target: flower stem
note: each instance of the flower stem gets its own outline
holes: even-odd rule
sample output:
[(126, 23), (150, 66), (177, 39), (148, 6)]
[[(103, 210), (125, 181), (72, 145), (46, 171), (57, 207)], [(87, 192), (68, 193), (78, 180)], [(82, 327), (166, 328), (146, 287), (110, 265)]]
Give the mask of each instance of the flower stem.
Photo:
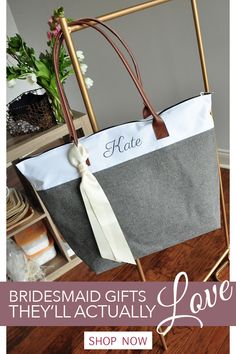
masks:
[(61, 107), (61, 103), (60, 102), (59, 97), (58, 97), (54, 95), (49, 94), (49, 99), (50, 97), (51, 104), (56, 121), (58, 124), (63, 123), (64, 123), (64, 119)]

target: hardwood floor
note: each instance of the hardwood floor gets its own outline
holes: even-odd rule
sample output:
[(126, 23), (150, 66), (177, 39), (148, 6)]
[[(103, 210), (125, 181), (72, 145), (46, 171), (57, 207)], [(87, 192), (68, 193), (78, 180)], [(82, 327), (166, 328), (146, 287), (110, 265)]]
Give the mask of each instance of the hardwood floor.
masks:
[[(142, 258), (141, 262), (148, 281), (158, 281), (173, 280), (176, 274), (180, 271), (186, 271), (190, 280), (202, 280), (211, 268), (215, 261), (219, 258), (226, 246), (223, 229), (221, 229), (202, 236), (155, 254)], [(8, 354), (51, 354), (55, 353), (60, 354), (78, 354), (87, 352), (104, 353), (127, 353), (127, 351), (84, 351), (83, 346), (83, 334), (85, 330), (100, 331), (104, 330), (116, 331), (120, 330), (125, 331), (141, 331), (152, 330), (154, 339), (152, 351), (134, 351), (137, 353), (163, 353), (160, 340), (153, 327), (9, 327), (7, 332), (8, 350)], [(195, 327), (174, 327), (166, 337), (169, 354), (229, 354), (229, 331), (228, 327), (206, 327), (202, 329)], [(98, 276), (91, 272), (86, 265), (82, 263), (58, 279), (60, 281), (139, 281), (139, 276), (135, 267), (131, 265), (126, 265), (102, 274)], [(224, 191), (227, 211), (229, 217), (229, 171), (224, 169), (222, 171)], [(229, 278), (228, 267), (221, 274), (221, 280)]]

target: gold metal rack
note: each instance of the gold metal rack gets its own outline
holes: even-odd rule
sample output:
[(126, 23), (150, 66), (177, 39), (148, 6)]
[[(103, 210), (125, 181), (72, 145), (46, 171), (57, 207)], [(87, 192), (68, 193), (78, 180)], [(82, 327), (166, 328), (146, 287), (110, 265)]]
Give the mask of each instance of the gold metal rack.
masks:
[[(82, 72), (77, 58), (75, 49), (71, 35), (74, 32), (87, 28), (89, 26), (83, 25), (84, 26), (76, 25), (70, 26), (68, 25), (65, 17), (60, 17), (59, 20), (60, 24), (65, 40), (66, 45), (70, 56), (77, 80), (90, 121), (94, 132), (99, 130), (97, 122), (89, 95), (86, 86)], [(221, 173), (219, 162), (218, 156), (218, 163), (220, 186), (221, 204), (226, 245), (226, 249), (208, 273), (201, 281), (206, 281), (214, 274), (217, 280), (219, 279), (219, 274), (229, 261), (229, 251), (230, 247), (229, 240), (229, 235), (226, 212), (224, 196)], [(193, 18), (197, 40), (200, 62), (205, 93), (210, 91), (208, 78), (203, 44), (199, 19), (197, 4), (197, 0), (189, 0), (191, 3)], [(133, 6), (100, 16), (97, 19), (104, 22), (131, 14), (140, 11), (174, 0), (153, 0)], [(145, 275), (139, 258), (136, 262), (140, 278), (142, 281), (146, 281)], [(160, 336), (164, 350), (168, 350), (164, 336), (168, 333), (168, 329)]]

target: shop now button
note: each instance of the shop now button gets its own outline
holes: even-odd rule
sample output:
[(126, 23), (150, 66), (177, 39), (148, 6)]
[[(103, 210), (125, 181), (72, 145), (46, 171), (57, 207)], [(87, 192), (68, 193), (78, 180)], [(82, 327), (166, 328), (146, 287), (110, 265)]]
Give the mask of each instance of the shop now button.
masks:
[(152, 331), (135, 331), (131, 332), (129, 331), (125, 332), (99, 331), (93, 331), (91, 332), (84, 332), (84, 349), (152, 349)]

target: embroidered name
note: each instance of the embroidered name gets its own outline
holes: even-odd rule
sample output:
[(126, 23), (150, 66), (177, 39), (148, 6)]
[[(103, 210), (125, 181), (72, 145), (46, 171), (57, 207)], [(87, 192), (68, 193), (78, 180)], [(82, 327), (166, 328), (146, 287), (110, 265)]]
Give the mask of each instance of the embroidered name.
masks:
[(130, 141), (125, 141), (124, 139), (126, 138), (123, 136), (121, 136), (117, 139), (113, 140), (109, 142), (105, 145), (106, 150), (103, 154), (104, 157), (107, 158), (111, 157), (114, 153), (116, 151), (120, 152), (118, 153), (123, 153), (129, 150), (137, 147), (141, 145), (142, 143), (141, 139), (139, 138), (136, 139), (132, 137)]

